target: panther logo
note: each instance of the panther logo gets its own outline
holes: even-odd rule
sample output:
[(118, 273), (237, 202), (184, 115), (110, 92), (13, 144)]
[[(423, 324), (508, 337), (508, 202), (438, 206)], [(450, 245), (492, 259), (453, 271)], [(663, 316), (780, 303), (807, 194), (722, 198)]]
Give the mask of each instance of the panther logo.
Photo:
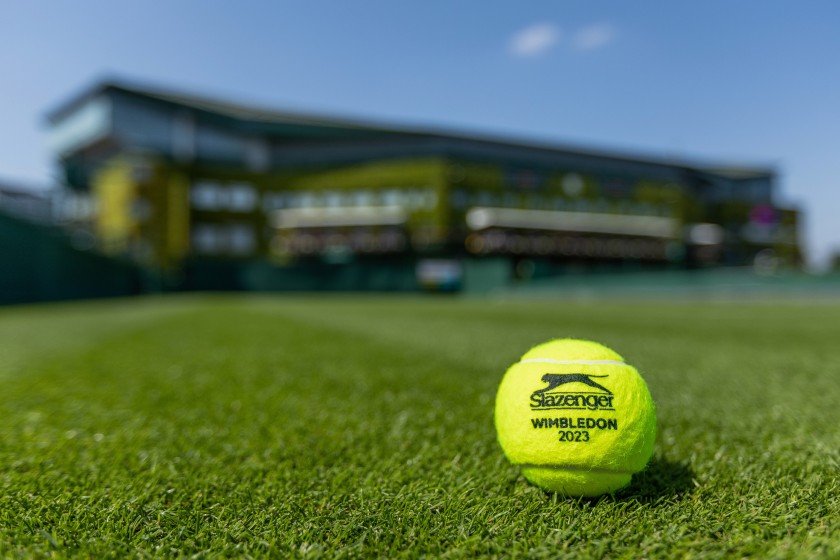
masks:
[(548, 386), (535, 392), (536, 393), (546, 393), (551, 391), (562, 385), (575, 382), (582, 383), (611, 395), (613, 393), (605, 387), (592, 380), (593, 377), (598, 378), (609, 377), (606, 375), (591, 375), (579, 373), (563, 374), (556, 374), (548, 373), (542, 376), (542, 381), (549, 384)]

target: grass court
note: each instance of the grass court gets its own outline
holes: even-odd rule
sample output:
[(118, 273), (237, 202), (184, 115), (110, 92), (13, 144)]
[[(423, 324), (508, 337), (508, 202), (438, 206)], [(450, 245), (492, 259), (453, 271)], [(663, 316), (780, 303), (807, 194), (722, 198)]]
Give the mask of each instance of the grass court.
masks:
[[(417, 557), (634, 558), (681, 557), (840, 558), (840, 303), (778, 303), (513, 301), (393, 297), (191, 296), (3, 308), (0, 316), (0, 557), (299, 557), (306, 558)], [(591, 338), (613, 347), (642, 372), (657, 404), (659, 429), (655, 456), (649, 468), (618, 494), (593, 500), (561, 498), (530, 486), (505, 459), (494, 437), (493, 410), (496, 388), (506, 368), (531, 346), (557, 336)]]

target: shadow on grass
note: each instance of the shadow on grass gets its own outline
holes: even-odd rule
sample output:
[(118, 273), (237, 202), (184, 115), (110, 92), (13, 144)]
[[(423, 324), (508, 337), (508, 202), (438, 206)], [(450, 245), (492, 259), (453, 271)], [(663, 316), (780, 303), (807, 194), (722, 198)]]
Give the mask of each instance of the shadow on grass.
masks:
[(561, 495), (544, 489), (545, 494), (556, 500), (565, 500), (570, 499), (577, 502), (580, 507), (588, 507), (604, 501), (615, 502), (635, 501), (641, 504), (651, 504), (660, 501), (664, 498), (678, 498), (690, 494), (696, 486), (694, 482), (694, 472), (687, 462), (676, 462), (660, 457), (653, 458), (647, 468), (642, 472), (634, 475), (629, 486), (614, 493), (595, 497), (566, 498)]
[(676, 462), (660, 457), (653, 459), (644, 471), (633, 476), (631, 484), (626, 488), (616, 493), (615, 498), (619, 500), (635, 499), (641, 502), (652, 502), (665, 497), (675, 497), (688, 494), (695, 488), (693, 471), (687, 462)]

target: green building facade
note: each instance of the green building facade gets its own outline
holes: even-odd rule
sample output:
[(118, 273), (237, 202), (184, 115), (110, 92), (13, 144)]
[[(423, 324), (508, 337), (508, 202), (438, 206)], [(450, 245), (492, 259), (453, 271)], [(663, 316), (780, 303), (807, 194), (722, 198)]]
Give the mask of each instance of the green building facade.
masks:
[[(497, 283), (574, 270), (628, 270), (752, 265), (763, 258), (792, 267), (800, 263), (797, 210), (780, 207), (774, 197), (776, 177), (774, 169), (703, 165), (436, 131), (406, 129), (259, 109), (115, 83), (103, 83), (84, 92), (50, 114), (52, 146), (71, 188), (90, 193), (98, 207), (93, 227), (102, 251), (125, 256), (164, 273), (187, 287), (216, 286), (210, 277), (232, 275), (240, 287), (354, 289), (373, 287), (452, 289), (497, 278)], [(323, 274), (354, 277), (343, 285), (323, 281)]]

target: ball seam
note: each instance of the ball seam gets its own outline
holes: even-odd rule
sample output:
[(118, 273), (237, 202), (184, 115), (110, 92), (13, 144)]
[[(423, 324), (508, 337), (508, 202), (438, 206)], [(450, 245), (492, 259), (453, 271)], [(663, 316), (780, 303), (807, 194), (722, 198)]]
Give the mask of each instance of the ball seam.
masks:
[(566, 471), (581, 472), (599, 474), (633, 475), (635, 471), (629, 471), (595, 467), (584, 467), (576, 465), (556, 464), (544, 464), (522, 463), (514, 464), (521, 468), (535, 468)]
[(545, 363), (563, 365), (627, 365), (626, 362), (615, 360), (557, 360), (546, 358), (529, 358), (531, 359), (520, 360), (519, 364), (534, 363)]

